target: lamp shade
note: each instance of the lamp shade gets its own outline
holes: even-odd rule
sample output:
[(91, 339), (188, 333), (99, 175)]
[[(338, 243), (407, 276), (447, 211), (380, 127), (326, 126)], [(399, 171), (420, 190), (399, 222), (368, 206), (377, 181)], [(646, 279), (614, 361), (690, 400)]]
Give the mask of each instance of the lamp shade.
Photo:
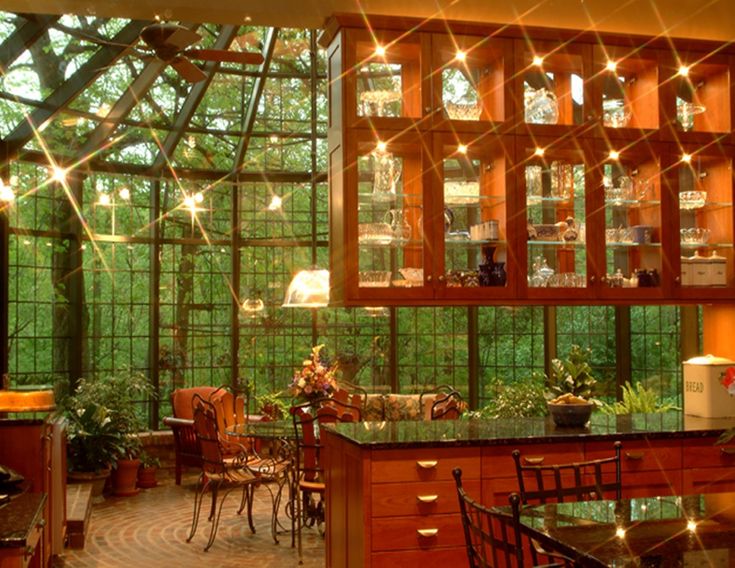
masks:
[(329, 271), (322, 269), (308, 269), (300, 271), (296, 274), (288, 287), (283, 305), (283, 307), (292, 307), (313, 308), (326, 307), (329, 302)]

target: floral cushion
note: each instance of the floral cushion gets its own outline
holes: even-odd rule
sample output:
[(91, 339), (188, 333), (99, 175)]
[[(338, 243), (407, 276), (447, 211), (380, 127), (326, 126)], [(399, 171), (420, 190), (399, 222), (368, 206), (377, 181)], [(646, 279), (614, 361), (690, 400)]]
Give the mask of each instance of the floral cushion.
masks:
[(388, 421), (413, 420), (419, 420), (423, 419), (423, 414), (421, 411), (418, 395), (385, 394), (385, 406), (384, 419)]
[(382, 394), (368, 394), (366, 399), (362, 417), (364, 421), (380, 421), (384, 420), (384, 403)]

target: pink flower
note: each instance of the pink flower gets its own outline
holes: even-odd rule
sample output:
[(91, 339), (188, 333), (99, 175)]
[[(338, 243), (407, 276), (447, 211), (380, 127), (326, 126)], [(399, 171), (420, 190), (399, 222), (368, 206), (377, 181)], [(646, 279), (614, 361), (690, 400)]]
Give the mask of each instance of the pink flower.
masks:
[(721, 384), (725, 387), (729, 394), (735, 396), (735, 367), (730, 367), (721, 375), (720, 380)]

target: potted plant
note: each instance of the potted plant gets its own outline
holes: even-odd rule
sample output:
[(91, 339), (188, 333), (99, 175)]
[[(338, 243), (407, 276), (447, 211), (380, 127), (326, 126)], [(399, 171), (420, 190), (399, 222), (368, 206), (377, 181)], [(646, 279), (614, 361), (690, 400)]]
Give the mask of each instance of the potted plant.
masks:
[(256, 397), (256, 402), (257, 412), (266, 416), (271, 420), (278, 420), (282, 419), (287, 415), (289, 407), (288, 403), (283, 399), (283, 394), (280, 390), (279, 392), (267, 393)]
[(557, 426), (584, 426), (589, 420), (592, 411), (597, 402), (591, 398), (593, 389), (597, 382), (593, 376), (589, 361), (591, 349), (583, 349), (577, 345), (572, 345), (566, 359), (560, 359), (556, 358), (551, 361), (550, 374), (545, 376), (546, 380), (549, 413)]
[(131, 496), (137, 494), (139, 491), (137, 484), (138, 473), (141, 463), (139, 456), (142, 446), (136, 434), (128, 433), (125, 437), (122, 446), (122, 452), (117, 458), (113, 464), (112, 475), (111, 479), (112, 483), (112, 491), (115, 496)]
[(75, 389), (71, 391), (62, 383), (59, 387), (59, 408), (68, 420), (67, 460), (70, 480), (102, 478), (102, 483), (94, 490), (101, 493), (105, 478), (110, 475), (111, 468), (115, 467), (120, 459), (135, 458), (140, 446), (136, 435), (143, 427), (143, 422), (137, 408), (138, 402), (153, 394), (143, 373), (128, 372), (112, 376), (80, 379)]
[(160, 466), (160, 460), (156, 457), (151, 455), (144, 451), (140, 452), (140, 467), (138, 471), (137, 486), (140, 488), (151, 488), (157, 486), (157, 471)]

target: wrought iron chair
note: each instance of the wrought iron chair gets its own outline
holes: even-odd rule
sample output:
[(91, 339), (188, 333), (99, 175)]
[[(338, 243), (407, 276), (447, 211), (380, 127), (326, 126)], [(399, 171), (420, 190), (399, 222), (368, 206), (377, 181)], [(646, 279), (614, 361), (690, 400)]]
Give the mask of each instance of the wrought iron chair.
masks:
[(613, 444), (614, 455), (606, 458), (563, 464), (548, 464), (538, 463), (524, 464), (520, 451), (516, 449), (512, 453), (515, 465), (522, 504), (541, 504), (551, 501), (559, 502), (568, 501), (599, 500), (604, 499), (606, 494), (614, 493), (614, 499), (620, 499), (622, 487), (621, 476), (621, 442), (617, 441)]
[(182, 473), (185, 466), (201, 468), (201, 451), (194, 430), (192, 401), (195, 394), (206, 400), (219, 389), (205, 386), (174, 390), (171, 395), (171, 402), (173, 417), (165, 417), (162, 422), (172, 429), (174, 441), (175, 459), (175, 481), (177, 485), (181, 484)]
[[(242, 488), (243, 492), (238, 515), (247, 507), (248, 523), (253, 534), (255, 530), (252, 518), (252, 506), (255, 486), (260, 482), (261, 476), (258, 468), (259, 464), (249, 463), (250, 454), (243, 448), (242, 452), (234, 457), (226, 457), (225, 450), (218, 428), (215, 406), (196, 394), (193, 400), (194, 429), (201, 451), (201, 463), (202, 471), (197, 485), (191, 529), (186, 542), (190, 542), (196, 533), (202, 502), (207, 491), (211, 492), (211, 505), (209, 519), (211, 526), (209, 538), (204, 550), (208, 551), (214, 542), (223, 506), (227, 496), (235, 489)], [(216, 503), (220, 489), (224, 490), (218, 508)]]
[(320, 526), (324, 521), (324, 503), (325, 487), (322, 463), (322, 447), (319, 437), (319, 424), (360, 421), (361, 409), (334, 399), (324, 398), (292, 406), (290, 410), (293, 420), (296, 442), (296, 451), (295, 512), (292, 517), (293, 527), (297, 534), (298, 550), (300, 562), (302, 557), (301, 530), (303, 526)]
[(458, 419), (463, 413), (467, 406), (460, 393), (452, 387), (447, 385), (441, 385), (433, 389), (422, 392), (419, 398), (419, 405), (424, 412), (426, 420), (451, 420)]
[[(513, 492), (509, 497), (511, 513), (483, 506), (467, 495), (463, 488), (461, 479), (462, 473), (460, 468), (455, 468), (452, 473), (455, 479), (470, 568), (488, 568), (502, 566), (510, 568), (525, 568), (532, 565), (538, 567), (538, 560), (534, 549), (528, 547), (531, 564), (528, 564), (524, 548), (524, 541), (530, 538), (532, 531), (523, 527), (520, 523), (520, 496)], [(563, 560), (561, 563), (546, 564), (547, 567), (560, 567), (569, 564)]]

